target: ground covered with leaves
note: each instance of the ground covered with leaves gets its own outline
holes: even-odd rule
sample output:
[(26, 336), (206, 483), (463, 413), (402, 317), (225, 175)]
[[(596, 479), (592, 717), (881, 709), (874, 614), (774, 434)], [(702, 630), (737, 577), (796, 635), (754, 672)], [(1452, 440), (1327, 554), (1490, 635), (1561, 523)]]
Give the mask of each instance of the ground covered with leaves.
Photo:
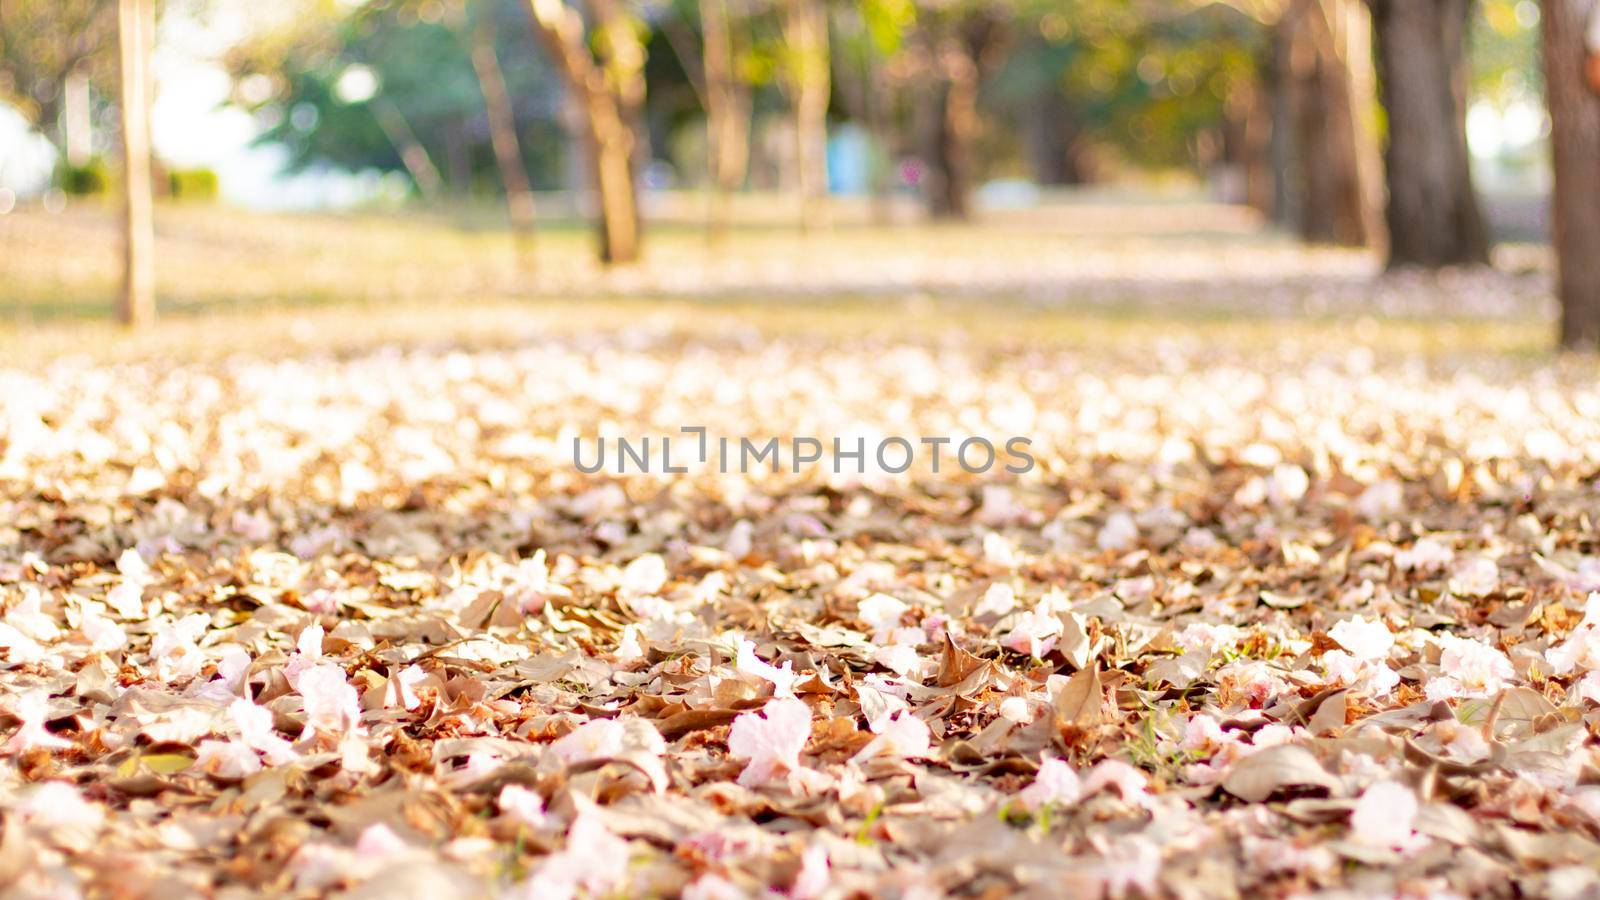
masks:
[[(1073, 347), (949, 337), (849, 337), (631, 327), (473, 347), (109, 363), (74, 357), (0, 373), (0, 808), (0, 882), (12, 896), (316, 894), (555, 897), (1275, 896), (1330, 889), (1365, 896), (1588, 896), (1600, 888), (1600, 553), (1600, 391), (1591, 366), (1484, 355), (1417, 357), (1338, 343), (1226, 348), (1200, 339)], [(732, 438), (1028, 437), (1038, 466), (1027, 474), (914, 469), (731, 473), (583, 474), (572, 463), (573, 438), (664, 436), (689, 425)]]

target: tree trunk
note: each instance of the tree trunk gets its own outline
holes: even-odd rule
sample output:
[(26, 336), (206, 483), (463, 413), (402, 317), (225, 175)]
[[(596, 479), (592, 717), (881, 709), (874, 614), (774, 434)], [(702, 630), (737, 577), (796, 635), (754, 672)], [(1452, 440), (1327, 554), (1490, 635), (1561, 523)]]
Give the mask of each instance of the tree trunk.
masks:
[(795, 119), (796, 186), (799, 197), (801, 229), (809, 230), (825, 224), (826, 211), (824, 203), (827, 192), (827, 114), (831, 90), (828, 23), (826, 9), (821, 0), (787, 0), (784, 33), (790, 60), (790, 97)]
[(155, 293), (153, 209), (150, 137), (150, 57), (155, 21), (153, 0), (118, 0), (118, 36), (120, 75), (120, 111), (124, 168), (123, 288), (118, 320), (130, 327), (151, 323), (156, 316)]
[(1081, 130), (1068, 100), (1054, 83), (1048, 83), (1034, 93), (1028, 106), (1028, 120), (1024, 128), (1035, 181), (1044, 186), (1073, 186), (1088, 183), (1091, 179), (1088, 162), (1081, 146)]
[(536, 209), (534, 197), (526, 171), (516, 127), (514, 111), (495, 49), (495, 27), (490, 9), (479, 12), (472, 26), (470, 56), (484, 101), (492, 148), (506, 198), (508, 212), (513, 229), (522, 235), (531, 237), (536, 225)]
[(437, 199), (442, 189), (443, 179), (427, 150), (417, 137), (396, 105), (381, 94), (371, 98), (369, 105), (380, 128), (396, 151), (422, 196), (429, 201)]
[(580, 14), (564, 0), (529, 0), (533, 24), (554, 65), (563, 74), (577, 109), (582, 113), (586, 147), (598, 205), (599, 256), (602, 264), (623, 264), (637, 260), (640, 250), (640, 222), (636, 182), (637, 124), (644, 97), (644, 50), (633, 28), (609, 0), (590, 0), (600, 37), (598, 58), (590, 51), (590, 37)]
[(891, 136), (887, 112), (887, 91), (881, 81), (876, 49), (869, 42), (869, 47), (863, 55), (861, 76), (865, 126), (872, 140), (871, 183), (871, 216), (874, 224), (887, 225), (892, 217), (891, 205), (893, 188), (895, 143)]
[(639, 256), (640, 229), (638, 201), (634, 173), (635, 163), (633, 130), (604, 92), (594, 91), (586, 93), (590, 156), (599, 207), (600, 260), (606, 265), (634, 262)]
[(971, 197), (976, 177), (976, 145), (979, 124), (978, 105), (981, 80), (1001, 46), (1003, 22), (990, 12), (979, 11), (943, 24), (932, 22), (931, 51), (936, 74), (932, 88), (936, 106), (932, 130), (930, 170), (927, 174), (929, 210), (934, 218), (969, 219), (972, 213)]
[(1224, 159), (1240, 174), (1241, 201), (1270, 221), (1274, 215), (1274, 177), (1270, 146), (1272, 125), (1270, 98), (1264, 85), (1257, 83), (1240, 86), (1230, 93), (1224, 108)]
[(707, 116), (707, 148), (709, 168), (716, 194), (709, 222), (709, 234), (714, 240), (725, 236), (729, 225), (731, 195), (742, 187), (747, 174), (750, 149), (750, 98), (735, 70), (734, 41), (726, 0), (699, 0), (704, 48), (702, 54), (703, 90)]
[(90, 80), (86, 70), (76, 69), (68, 76), (63, 84), (61, 121), (62, 143), (65, 158), (70, 165), (80, 167), (87, 165), (92, 157), (93, 128), (91, 102)]
[(1554, 237), (1558, 260), (1558, 292), (1562, 307), (1560, 340), (1564, 347), (1592, 352), (1600, 349), (1600, 98), (1584, 84), (1589, 54), (1585, 44), (1586, 26), (1600, 16), (1600, 5), (1594, 0), (1542, 0), (1543, 50), (1555, 178), (1552, 202)]
[(1284, 166), (1285, 177), (1274, 205), (1278, 219), (1294, 228), (1306, 242), (1368, 247), (1382, 240), (1377, 183), (1377, 155), (1369, 115), (1371, 80), (1359, 74), (1370, 71), (1370, 47), (1365, 40), (1366, 16), (1353, 0), (1292, 0), (1275, 27), (1275, 68), (1274, 153)]
[(969, 219), (972, 214), (972, 204), (974, 148), (978, 122), (977, 111), (978, 84), (977, 65), (964, 53), (960, 53), (947, 60), (945, 80), (935, 88), (938, 98), (938, 114), (934, 122), (933, 165), (929, 174), (929, 209), (932, 216), (941, 219)]
[(1389, 267), (1471, 265), (1488, 263), (1488, 237), (1473, 185), (1465, 129), (1467, 77), (1465, 41), (1473, 0), (1368, 0), (1374, 15), (1384, 106), (1388, 114), (1389, 142), (1385, 158), (1389, 194), (1387, 216), (1391, 236)]
[(467, 123), (464, 117), (454, 119), (446, 126), (440, 129), (443, 138), (447, 177), (446, 182), (453, 200), (459, 203), (467, 199), (472, 191), (473, 172), (470, 143), (467, 133)]

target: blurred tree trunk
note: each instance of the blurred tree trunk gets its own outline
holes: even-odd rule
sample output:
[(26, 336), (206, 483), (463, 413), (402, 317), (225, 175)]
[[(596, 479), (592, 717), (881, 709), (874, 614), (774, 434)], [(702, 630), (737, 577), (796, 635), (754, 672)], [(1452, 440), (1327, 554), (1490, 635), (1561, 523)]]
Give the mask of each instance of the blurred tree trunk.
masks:
[(369, 105), (380, 128), (396, 151), (422, 196), (429, 201), (437, 199), (442, 191), (444, 180), (424, 145), (419, 140), (397, 106), (380, 93), (369, 100)]
[(867, 21), (867, 11), (858, 4), (852, 7), (834, 5), (836, 33), (854, 36), (854, 41), (842, 42), (842, 51), (831, 54), (835, 65), (834, 80), (847, 117), (865, 128), (869, 141), (868, 187), (871, 199), (870, 214), (874, 224), (886, 224), (890, 221), (892, 136), (885, 109), (888, 89), (882, 82), (881, 51)]
[(149, 62), (154, 35), (154, 0), (118, 0), (118, 37), (120, 80), (120, 112), (124, 169), (124, 215), (123, 230), (124, 256), (123, 287), (118, 320), (131, 327), (151, 323), (156, 316), (155, 291), (152, 177), (150, 138), (151, 71)]
[(467, 123), (464, 117), (453, 117), (448, 125), (440, 129), (442, 133), (448, 176), (446, 182), (455, 202), (460, 203), (469, 199), (472, 190), (473, 170), (470, 144), (467, 132)]
[(1585, 28), (1600, 15), (1600, 5), (1594, 0), (1542, 0), (1543, 51), (1555, 178), (1552, 200), (1554, 235), (1558, 259), (1558, 291), (1562, 306), (1560, 341), (1564, 347), (1588, 351), (1600, 350), (1600, 97), (1585, 84), (1589, 53), (1585, 45)]
[(1274, 206), (1276, 216), (1308, 242), (1369, 247), (1382, 242), (1377, 153), (1371, 118), (1373, 105), (1368, 18), (1358, 0), (1290, 0), (1274, 28), (1274, 152), (1284, 173)]
[(63, 154), (70, 166), (81, 167), (87, 165), (93, 154), (93, 129), (90, 81), (87, 71), (78, 68), (67, 76), (63, 84), (61, 110), (61, 125)]
[(1242, 201), (1270, 221), (1274, 215), (1274, 177), (1271, 146), (1272, 114), (1269, 93), (1262, 85), (1245, 85), (1231, 92), (1225, 105), (1223, 131), (1224, 159), (1237, 170), (1242, 180)]
[(534, 197), (524, 163), (516, 126), (514, 110), (495, 48), (496, 31), (491, 7), (480, 11), (472, 25), (470, 41), (470, 58), (483, 96), (493, 152), (506, 198), (508, 213), (513, 229), (525, 240), (530, 240), (536, 225), (536, 209)]
[(799, 198), (801, 228), (806, 231), (826, 224), (825, 200), (828, 188), (827, 145), (827, 116), (831, 91), (828, 18), (823, 0), (786, 0), (784, 11), (784, 37), (789, 60), (787, 75), (788, 91), (794, 114), (797, 191)]
[(1082, 130), (1069, 101), (1053, 82), (1034, 93), (1029, 104), (1028, 119), (1024, 129), (1035, 181), (1044, 186), (1072, 186), (1085, 184), (1092, 180), (1087, 155), (1082, 148)]
[(942, 219), (966, 219), (971, 217), (979, 120), (978, 103), (982, 75), (1000, 46), (1002, 22), (987, 10), (978, 10), (951, 21), (932, 22), (932, 54), (935, 76), (930, 87), (934, 101), (927, 180), (927, 193), (930, 215)]
[(562, 73), (584, 122), (585, 138), (598, 204), (599, 252), (602, 263), (610, 265), (636, 261), (640, 250), (640, 220), (635, 172), (636, 156), (639, 148), (638, 123), (644, 97), (644, 49), (632, 24), (610, 0), (591, 0), (589, 7), (594, 23), (594, 49), (591, 53), (591, 36), (580, 13), (565, 0), (529, 0), (533, 23), (555, 66)]
[(727, 0), (699, 0), (703, 39), (702, 65), (704, 102), (707, 114), (708, 157), (716, 193), (709, 231), (712, 238), (719, 240), (726, 235), (729, 226), (731, 197), (744, 183), (749, 165), (751, 103), (749, 91), (735, 69), (735, 45)]
[(871, 215), (875, 224), (884, 225), (890, 223), (896, 146), (895, 136), (891, 134), (889, 108), (890, 104), (889, 91), (882, 82), (883, 72), (877, 50), (870, 46), (870, 42), (862, 62), (862, 80), (863, 117), (873, 145), (870, 177)]
[(934, 130), (930, 170), (927, 174), (930, 212), (935, 218), (966, 219), (971, 217), (972, 172), (977, 120), (978, 77), (975, 63), (965, 53), (954, 53), (944, 61), (944, 77), (935, 86), (937, 114), (933, 122)]
[(1367, 0), (1373, 12), (1389, 136), (1386, 158), (1389, 199), (1387, 216), (1391, 237), (1389, 267), (1416, 265), (1432, 268), (1487, 263), (1489, 246), (1484, 222), (1473, 186), (1465, 128), (1467, 77), (1465, 43), (1473, 0)]

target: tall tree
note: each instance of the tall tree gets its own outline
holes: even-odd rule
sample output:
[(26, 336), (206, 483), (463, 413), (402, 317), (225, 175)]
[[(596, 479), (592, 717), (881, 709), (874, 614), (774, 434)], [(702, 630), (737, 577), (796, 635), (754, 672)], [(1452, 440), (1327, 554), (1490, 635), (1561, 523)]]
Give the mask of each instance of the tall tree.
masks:
[(834, 66), (834, 82), (846, 116), (865, 128), (870, 140), (868, 178), (871, 192), (873, 220), (881, 224), (889, 221), (892, 184), (891, 160), (898, 142), (893, 100), (899, 91), (891, 67), (905, 46), (904, 36), (913, 29), (917, 11), (914, 0), (863, 0), (857, 3), (832, 5), (835, 28), (831, 56)]
[(998, 8), (986, 2), (953, 4), (937, 10), (930, 9), (921, 18), (932, 74), (927, 87), (930, 97), (928, 172), (925, 185), (930, 212), (935, 218), (965, 219), (972, 215), (971, 199), (976, 179), (976, 145), (979, 129), (979, 92), (984, 74), (994, 65), (1005, 34), (1005, 19)]
[(444, 180), (427, 149), (410, 125), (401, 109), (392, 99), (382, 93), (381, 89), (368, 102), (376, 121), (395, 150), (422, 196), (431, 201), (440, 198), (444, 185)]
[(153, 209), (150, 141), (150, 56), (155, 24), (154, 0), (119, 0), (117, 10), (123, 162), (124, 216), (123, 226), (124, 274), (119, 320), (130, 327), (147, 324), (155, 318)]
[(1272, 139), (1281, 180), (1274, 217), (1295, 229), (1307, 242), (1369, 247), (1383, 242), (1380, 164), (1372, 119), (1375, 105), (1369, 19), (1359, 0), (1290, 0), (1273, 10)]
[[(1600, 350), (1600, 92), (1600, 79), (1595, 71), (1600, 65), (1600, 4), (1596, 0), (1544, 0), (1542, 5), (1543, 51), (1555, 179), (1552, 201), (1555, 242), (1558, 260), (1558, 290), (1562, 307), (1560, 339), (1564, 347), (1592, 351)], [(1593, 43), (1586, 47), (1586, 32), (1593, 35)]]
[(1387, 219), (1391, 236), (1388, 265), (1434, 267), (1488, 263), (1488, 234), (1473, 185), (1465, 127), (1468, 72), (1464, 45), (1475, 0), (1367, 0), (1373, 13), (1384, 107), (1388, 117), (1388, 145), (1385, 153), (1388, 193)]
[(480, 3), (470, 23), (469, 53), (484, 101), (491, 144), (504, 191), (510, 220), (513, 228), (523, 240), (531, 240), (536, 221), (536, 206), (517, 131), (514, 108), (495, 46), (496, 28), (493, 3)]
[(822, 224), (825, 210), (822, 202), (827, 192), (827, 116), (831, 91), (831, 72), (828, 16), (823, 0), (784, 0), (783, 31), (787, 56), (784, 83), (794, 114), (796, 181), (801, 229), (809, 229)]
[(639, 257), (641, 232), (635, 163), (640, 148), (639, 121), (645, 94), (643, 71), (646, 53), (634, 20), (621, 7), (618, 0), (588, 0), (589, 22), (570, 0), (529, 0), (533, 24), (555, 66), (562, 74), (583, 119), (590, 171), (597, 198), (600, 260), (606, 264), (630, 263)]
[[(673, 14), (660, 20), (661, 29), (676, 54), (706, 116), (706, 169), (714, 194), (707, 221), (708, 235), (714, 242), (726, 236), (731, 212), (731, 196), (744, 185), (749, 168), (752, 103), (750, 85), (739, 71), (739, 59), (745, 43), (742, 16), (737, 16), (728, 0), (697, 0), (693, 3), (679, 3)], [(700, 37), (698, 42), (691, 26), (694, 16), (700, 21)]]
[(92, 84), (109, 95), (115, 92), (117, 19), (115, 5), (98, 0), (0, 0), (0, 101), (15, 107), (27, 122), (51, 139), (64, 154), (70, 146), (75, 150), (84, 138), (80, 128), (85, 115), (63, 115), (65, 104), (86, 97), (82, 87)]

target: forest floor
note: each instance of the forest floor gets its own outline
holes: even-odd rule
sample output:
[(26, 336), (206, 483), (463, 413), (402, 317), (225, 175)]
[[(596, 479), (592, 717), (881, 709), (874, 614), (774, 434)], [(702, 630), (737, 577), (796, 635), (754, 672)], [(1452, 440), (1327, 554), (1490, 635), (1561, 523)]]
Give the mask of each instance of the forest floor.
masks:
[[(1379, 279), (1369, 256), (1295, 248), (1219, 208), (1089, 205), (988, 228), (840, 229), (800, 241), (778, 230), (735, 233), (722, 260), (690, 229), (664, 233), (643, 267), (599, 277), (581, 263), (582, 235), (551, 238), (534, 288), (484, 258), (500, 235), (384, 221), (257, 219), (183, 210), (166, 217), (169, 292), (191, 307), (136, 338), (73, 316), (103, 302), (112, 269), (66, 261), (106, 227), (95, 211), (71, 211), (32, 229), (0, 216), (0, 289), (20, 325), (0, 333), (0, 885), (17, 896), (287, 893), (434, 896), (1228, 896), (1344, 890), (1355, 896), (1586, 896), (1600, 887), (1600, 505), (1600, 366), (1549, 354), (1548, 277), (1536, 251), (1514, 250), (1499, 272)], [(716, 438), (865, 440), (867, 457), (721, 473), (715, 464), (663, 473), (661, 435), (681, 465), (690, 426)], [(1029, 439), (1030, 472), (967, 472), (949, 445), (936, 474), (922, 437)], [(599, 436), (653, 439), (652, 474), (584, 474), (573, 456)], [(917, 447), (917, 464), (896, 475), (871, 450), (897, 436)]]

